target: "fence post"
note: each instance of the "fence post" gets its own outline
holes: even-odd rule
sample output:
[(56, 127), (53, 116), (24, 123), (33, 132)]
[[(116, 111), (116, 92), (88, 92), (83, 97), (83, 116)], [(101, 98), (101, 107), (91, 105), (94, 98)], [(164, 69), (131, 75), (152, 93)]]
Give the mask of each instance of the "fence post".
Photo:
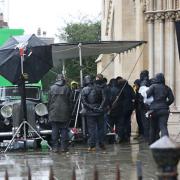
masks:
[(52, 166), (50, 166), (49, 176), (49, 180), (55, 180)]
[(9, 180), (9, 177), (7, 169), (5, 171), (5, 180)]
[(30, 164), (27, 164), (28, 172), (28, 180), (31, 180), (32, 178), (31, 173), (31, 169), (29, 165)]
[(116, 180), (120, 180), (121, 179), (120, 175), (120, 171), (119, 164), (117, 164), (116, 169)]
[(72, 180), (76, 180), (76, 176), (75, 167), (73, 167), (72, 178)]
[(98, 180), (99, 179), (98, 176), (98, 171), (96, 165), (94, 167), (94, 180)]
[(143, 179), (142, 174), (142, 165), (141, 161), (137, 161), (136, 164), (137, 174), (137, 178), (138, 180), (142, 180)]

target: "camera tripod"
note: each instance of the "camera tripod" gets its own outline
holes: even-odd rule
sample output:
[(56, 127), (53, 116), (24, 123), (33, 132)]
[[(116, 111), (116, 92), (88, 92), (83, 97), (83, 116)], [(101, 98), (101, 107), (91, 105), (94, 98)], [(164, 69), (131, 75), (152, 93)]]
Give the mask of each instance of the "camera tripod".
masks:
[(73, 110), (73, 114), (75, 114), (75, 119), (74, 128), (78, 127), (77, 126), (78, 118), (80, 114), (81, 114), (82, 130), (83, 138), (86, 139), (87, 134), (86, 130), (87, 132), (86, 128), (86, 124), (85, 120), (86, 121), (84, 116), (81, 112), (82, 108), (83, 110), (83, 105), (81, 101), (81, 89), (79, 92), (78, 98), (76, 100), (75, 105)]

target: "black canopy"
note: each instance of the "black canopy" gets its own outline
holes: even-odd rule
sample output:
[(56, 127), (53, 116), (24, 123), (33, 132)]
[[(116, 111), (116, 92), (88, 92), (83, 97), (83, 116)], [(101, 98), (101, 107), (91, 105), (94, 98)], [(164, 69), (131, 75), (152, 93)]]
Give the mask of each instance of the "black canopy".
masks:
[(80, 53), (79, 49), (81, 49), (81, 55), (82, 57), (89, 56), (104, 54), (117, 53), (122, 53), (126, 51), (130, 50), (139, 46), (146, 42), (144, 41), (100, 41), (98, 42), (93, 42), (71, 43), (73, 44), (67, 43), (60, 43), (54, 44), (52, 45), (52, 49), (53, 63), (55, 67), (58, 63), (59, 65), (59, 60), (63, 60), (73, 58), (79, 57), (80, 56), (79, 52)]

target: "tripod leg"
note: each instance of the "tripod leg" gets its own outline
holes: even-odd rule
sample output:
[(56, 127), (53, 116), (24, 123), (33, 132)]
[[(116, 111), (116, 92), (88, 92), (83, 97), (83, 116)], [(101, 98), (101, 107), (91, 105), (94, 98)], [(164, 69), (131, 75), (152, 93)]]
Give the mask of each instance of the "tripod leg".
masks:
[(22, 122), (16, 131), (8, 145), (5, 150), (4, 153), (6, 153), (6, 151), (7, 151), (14, 140), (16, 136), (20, 130), (24, 123), (25, 122)]
[(75, 129), (77, 125), (77, 123), (79, 112), (81, 100), (81, 94), (80, 94), (78, 102), (78, 105), (76, 115), (74, 127)]
[[(32, 126), (26, 121), (23, 123), (26, 123), (36, 134), (41, 140), (45, 140), (44, 139)], [(47, 144), (50, 150), (52, 149), (50, 145), (48, 144)]]

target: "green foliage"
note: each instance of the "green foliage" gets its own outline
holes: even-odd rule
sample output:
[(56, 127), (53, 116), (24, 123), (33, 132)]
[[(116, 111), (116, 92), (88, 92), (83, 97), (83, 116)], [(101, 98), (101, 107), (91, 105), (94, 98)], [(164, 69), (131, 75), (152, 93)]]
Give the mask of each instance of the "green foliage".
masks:
[[(59, 35), (57, 35), (61, 41), (64, 41), (69, 43), (86, 42), (91, 42), (100, 41), (101, 39), (101, 25), (100, 21), (98, 21), (94, 22), (86, 19), (84, 19), (80, 22), (76, 23), (70, 22), (72, 23), (67, 23), (65, 27), (61, 30), (59, 30)], [(79, 62), (79, 58), (75, 58), (77, 59), (71, 59), (66, 61), (66, 75), (70, 80), (74, 80), (78, 81), (80, 80), (79, 73), (80, 69)], [(95, 61), (97, 57), (82, 57), (83, 59), (83, 75), (91, 74), (94, 75), (96, 74), (96, 65)]]
[(100, 40), (101, 36), (100, 27), (100, 22), (94, 22), (96, 23), (91, 22), (87, 22), (85, 23), (68, 23), (61, 34), (57, 37), (61, 38), (59, 39), (70, 43), (79, 42), (89, 42), (96, 41)]
[[(57, 36), (61, 42), (73, 43), (82, 42), (92, 42), (99, 41), (101, 38), (101, 25), (100, 21), (91, 21), (86, 17), (80, 19), (80, 22), (74, 22), (66, 23), (65, 27), (61, 29), (58, 29), (59, 32), (58, 32)], [(69, 82), (73, 80), (80, 82), (80, 73), (79, 58), (74, 58), (76, 59), (70, 59), (65, 61), (66, 75), (67, 79), (68, 78)], [(85, 57), (87, 58), (82, 57), (83, 61), (83, 75), (91, 74), (94, 75), (96, 74), (96, 65), (95, 61), (97, 57)], [(56, 73), (61, 73), (62, 71), (62, 64), (58, 66), (60, 67), (53, 68), (42, 80), (44, 89), (48, 89), (49, 86), (53, 83), (54, 83), (56, 77)], [(55, 72), (55, 73), (51, 73), (54, 72)]]
[(61, 64), (57, 67), (52, 68), (44, 77), (43, 76), (42, 83), (43, 89), (44, 91), (48, 91), (49, 87), (55, 82), (57, 75), (57, 74), (61, 73), (62, 65)]

